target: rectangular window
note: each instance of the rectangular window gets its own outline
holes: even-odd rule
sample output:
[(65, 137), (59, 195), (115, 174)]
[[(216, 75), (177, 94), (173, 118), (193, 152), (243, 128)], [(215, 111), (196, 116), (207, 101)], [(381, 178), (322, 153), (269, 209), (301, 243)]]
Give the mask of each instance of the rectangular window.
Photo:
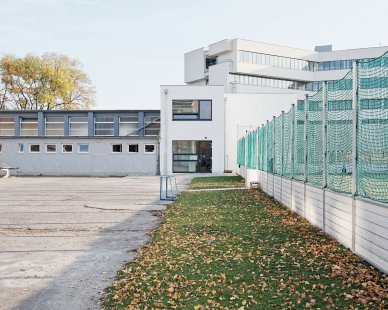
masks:
[(212, 100), (173, 100), (173, 120), (210, 120), (212, 119), (211, 115), (212, 113), (211, 109), (212, 105)]
[(138, 153), (138, 144), (129, 144), (128, 147), (128, 152), (131, 153)]
[(72, 136), (88, 136), (88, 117), (86, 116), (71, 116), (69, 120), (69, 135)]
[(24, 144), (19, 143), (18, 146), (18, 152), (20, 153), (24, 153)]
[(63, 144), (62, 147), (62, 153), (72, 153), (73, 151), (73, 145), (71, 144)]
[(124, 116), (120, 116), (119, 129), (119, 135), (122, 136), (127, 136), (132, 135), (134, 136), (139, 135), (139, 124), (138, 113), (132, 113), (134, 114), (129, 114)]
[(113, 116), (97, 116), (99, 117), (95, 117), (95, 135), (98, 136), (114, 136), (114, 120)]
[(112, 144), (112, 153), (122, 153), (122, 144)]
[(38, 144), (31, 144), (30, 143), (29, 148), (30, 153), (39, 153), (40, 151), (40, 145)]
[(212, 141), (202, 141), (182, 140), (179, 141), (172, 141), (172, 156), (173, 172), (187, 172), (191, 173), (196, 172), (211, 172), (212, 166)]
[(38, 136), (38, 119), (36, 118), (21, 118), (20, 121), (20, 135), (23, 136)]
[(89, 144), (78, 144), (78, 152), (81, 153), (89, 153)]
[(2, 144), (0, 144), (0, 154), (2, 151)]
[(155, 153), (156, 151), (156, 145), (154, 144), (145, 144), (144, 147), (144, 153), (151, 154)]
[(0, 136), (14, 136), (15, 132), (14, 127), (14, 117), (1, 117), (0, 120)]
[(63, 136), (64, 134), (64, 119), (63, 117), (51, 116), (45, 118), (45, 132), (46, 136)]
[(46, 144), (46, 153), (56, 153), (56, 144)]
[(155, 116), (147, 115), (144, 117), (145, 129), (145, 135), (148, 136), (158, 136), (160, 132), (160, 116), (154, 115)]

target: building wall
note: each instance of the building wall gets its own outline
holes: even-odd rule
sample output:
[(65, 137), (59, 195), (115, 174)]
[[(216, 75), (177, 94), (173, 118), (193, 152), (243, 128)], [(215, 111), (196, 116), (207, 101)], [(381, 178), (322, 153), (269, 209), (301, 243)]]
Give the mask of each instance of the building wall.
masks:
[[(0, 162), (12, 167), (18, 167), (18, 171), (11, 171), (11, 175), (14, 174), (28, 176), (36, 176), (40, 175), (51, 176), (123, 176), (136, 174), (143, 175), (153, 175), (157, 174), (158, 162), (158, 140), (155, 138), (111, 138), (104, 137), (86, 138), (21, 138), (1, 138), (0, 143), (2, 146), (2, 150), (0, 154)], [(89, 153), (79, 153), (77, 145), (81, 143), (89, 145)], [(56, 153), (46, 153), (45, 144), (56, 144), (57, 148)], [(62, 153), (62, 144), (73, 144), (73, 153)], [(139, 153), (128, 153), (128, 144), (139, 144)], [(155, 152), (151, 154), (144, 152), (144, 144), (155, 144)], [(123, 153), (112, 153), (112, 144), (122, 144), (123, 148)], [(35, 153), (29, 152), (29, 144), (40, 144), (40, 153)], [(19, 144), (24, 144), (24, 153), (19, 153)]]
[(184, 79), (185, 83), (193, 82), (199, 80), (204, 79), (205, 77), (205, 48), (201, 48), (196, 50), (189, 52), (184, 55)]
[(304, 94), (226, 94), (225, 109), (225, 169), (236, 171), (237, 159), (237, 142), (239, 138), (246, 134), (246, 130), (252, 130), (269, 120), (271, 120), (273, 116), (278, 116), (283, 109), (286, 112), (290, 110), (292, 104), (296, 104), (298, 99), (304, 99)]
[[(212, 173), (220, 173), (224, 172), (224, 86), (182, 86), (161, 86), (161, 132), (160, 155), (160, 160), (161, 174), (172, 174), (172, 140), (189, 140), (212, 141)], [(212, 99), (212, 121), (172, 121), (172, 100), (185, 99), (189, 100), (200, 99)]]

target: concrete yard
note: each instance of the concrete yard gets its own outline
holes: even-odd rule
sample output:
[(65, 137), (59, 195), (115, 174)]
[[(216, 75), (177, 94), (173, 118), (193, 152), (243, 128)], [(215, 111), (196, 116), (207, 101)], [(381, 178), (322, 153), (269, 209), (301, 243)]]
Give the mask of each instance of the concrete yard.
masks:
[[(148, 239), (148, 234), (158, 223), (157, 211), (165, 209), (165, 203), (159, 202), (159, 177), (102, 178), (20, 178), (0, 179), (0, 309), (98, 309), (100, 297), (103, 291), (112, 281), (116, 272), (122, 265), (135, 257), (137, 248), (144, 244)], [(190, 180), (181, 176), (179, 184), (185, 184)]]

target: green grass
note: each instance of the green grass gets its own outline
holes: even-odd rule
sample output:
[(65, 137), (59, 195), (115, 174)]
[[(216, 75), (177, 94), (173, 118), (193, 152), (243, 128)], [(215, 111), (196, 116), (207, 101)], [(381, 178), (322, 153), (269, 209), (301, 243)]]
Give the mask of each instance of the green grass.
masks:
[[(117, 279), (112, 286), (107, 289), (107, 295), (103, 304), (106, 309), (214, 309), (323, 308), (341, 309), (353, 307), (383, 309), (386, 305), (383, 289), (387, 290), (387, 279), (345, 248), (312, 226), (302, 218), (295, 215), (258, 190), (231, 190), (229, 191), (191, 192), (183, 193), (180, 197), (163, 215), (163, 223), (154, 233), (148, 245), (140, 250), (140, 255), (135, 261), (126, 265), (118, 274)], [(224, 184), (229, 182), (218, 182)]]
[(214, 177), (202, 177), (194, 178), (189, 186), (190, 189), (200, 189), (223, 188), (245, 187), (245, 180), (240, 176), (218, 176)]

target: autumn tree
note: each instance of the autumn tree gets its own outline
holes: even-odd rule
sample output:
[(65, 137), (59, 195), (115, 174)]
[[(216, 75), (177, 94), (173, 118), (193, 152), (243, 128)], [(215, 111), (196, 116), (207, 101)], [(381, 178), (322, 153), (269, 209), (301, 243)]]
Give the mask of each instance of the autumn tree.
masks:
[(53, 54), (45, 54), (41, 57), (29, 54), (22, 58), (16, 57), (12, 55), (5, 55), (0, 60), (0, 110), (73, 110), (90, 108), (94, 103), (94, 88), (89, 78), (82, 70), (79, 62), (63, 55)]

